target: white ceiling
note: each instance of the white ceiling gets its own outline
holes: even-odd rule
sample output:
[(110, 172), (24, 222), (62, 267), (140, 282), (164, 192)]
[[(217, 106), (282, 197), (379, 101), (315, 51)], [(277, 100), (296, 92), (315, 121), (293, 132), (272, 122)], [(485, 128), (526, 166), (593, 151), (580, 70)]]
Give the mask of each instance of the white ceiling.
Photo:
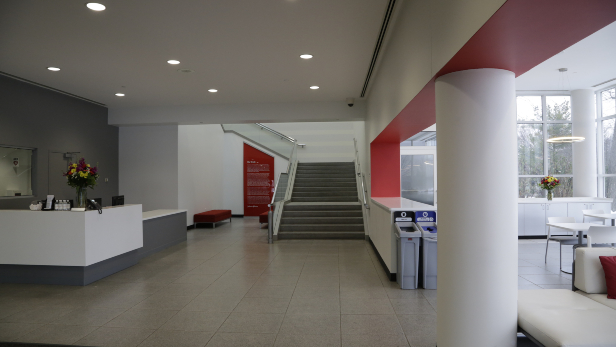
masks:
[[(547, 60), (516, 79), (516, 90), (552, 90), (599, 89), (616, 84), (616, 80), (594, 88), (593, 86), (616, 77), (616, 21), (606, 27)], [(567, 73), (559, 73), (558, 68), (568, 68)]]
[[(0, 5), (0, 71), (23, 78), (105, 104), (112, 108), (230, 103), (331, 101), (360, 96), (388, 0), (102, 0), (108, 10), (96, 13), (85, 7), (85, 1), (1, 0)], [(303, 53), (314, 54), (314, 59), (305, 60), (298, 58)], [(182, 64), (172, 66), (165, 62), (170, 59), (180, 60)], [(46, 70), (49, 65), (63, 69), (56, 73)], [(192, 69), (193, 73), (178, 73), (176, 69)], [(124, 98), (115, 97), (116, 92), (126, 93)], [(219, 93), (207, 93), (210, 88), (217, 88)], [(319, 90), (309, 90), (312, 85), (321, 86)]]

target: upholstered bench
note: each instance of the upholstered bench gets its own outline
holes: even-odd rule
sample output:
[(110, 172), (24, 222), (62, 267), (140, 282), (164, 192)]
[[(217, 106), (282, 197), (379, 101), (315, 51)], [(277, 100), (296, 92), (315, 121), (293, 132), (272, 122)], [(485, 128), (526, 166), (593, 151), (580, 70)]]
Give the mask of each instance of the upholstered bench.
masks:
[(212, 223), (214, 229), (216, 223), (227, 219), (231, 222), (232, 212), (231, 210), (211, 210), (205, 212), (199, 213), (194, 215), (193, 222), (194, 228), (199, 223)]
[(265, 212), (259, 215), (259, 223), (263, 224), (264, 223), (268, 223), (268, 212)]

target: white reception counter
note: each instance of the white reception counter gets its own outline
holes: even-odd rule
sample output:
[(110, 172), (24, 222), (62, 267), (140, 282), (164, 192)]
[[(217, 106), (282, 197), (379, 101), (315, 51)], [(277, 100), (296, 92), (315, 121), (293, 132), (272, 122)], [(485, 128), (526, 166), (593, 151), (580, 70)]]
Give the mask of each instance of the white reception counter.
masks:
[(137, 250), (143, 247), (143, 218), (141, 205), (125, 205), (104, 208), (102, 215), (97, 211), (76, 212), (58, 211), (0, 210), (0, 282), (67, 284), (87, 284), (133, 265), (138, 261)]

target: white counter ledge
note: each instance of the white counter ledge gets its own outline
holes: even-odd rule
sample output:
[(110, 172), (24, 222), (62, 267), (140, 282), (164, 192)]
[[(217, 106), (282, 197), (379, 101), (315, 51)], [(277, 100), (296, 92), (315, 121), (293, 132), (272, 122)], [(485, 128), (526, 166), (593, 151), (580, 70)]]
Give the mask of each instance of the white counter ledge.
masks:
[(435, 211), (437, 210), (436, 206), (430, 205), (423, 203), (399, 197), (374, 197), (370, 199), (377, 205), (382, 208), (386, 209), (390, 211), (411, 210), (420, 210)]
[(144, 222), (146, 220), (148, 220), (176, 214), (186, 212), (188, 211), (186, 210), (163, 209), (162, 209), (157, 210), (147, 211), (142, 213)]
[(547, 198), (518, 198), (518, 203), (526, 204), (531, 203), (538, 203), (542, 204), (549, 203), (611, 203), (613, 199), (611, 198), (584, 197), (567, 197), (565, 198), (555, 198), (554, 197), (552, 201), (548, 201)]

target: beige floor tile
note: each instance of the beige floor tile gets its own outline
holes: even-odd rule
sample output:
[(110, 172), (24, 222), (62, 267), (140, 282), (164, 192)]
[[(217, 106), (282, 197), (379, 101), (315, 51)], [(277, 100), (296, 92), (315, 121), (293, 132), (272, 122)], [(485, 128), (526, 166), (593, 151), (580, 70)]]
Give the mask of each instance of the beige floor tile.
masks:
[(344, 335), (398, 335), (402, 333), (402, 330), (395, 315), (341, 315), (341, 333)]
[(341, 298), (341, 314), (394, 314), (394, 311), (390, 302), (388, 298), (372, 299), (368, 299), (364, 298), (360, 299), (350, 298)]
[(251, 334), (243, 333), (216, 333), (211, 339), (207, 345), (207, 347), (266, 347), (273, 346), (277, 334), (259, 334), (255, 333)]
[(319, 335), (310, 335), (304, 334), (300, 335), (296, 334), (282, 334), (282, 333), (277, 336), (274, 346), (279, 347), (312, 347), (316, 346), (323, 347), (336, 347), (341, 345), (341, 341), (340, 334), (326, 335), (327, 334)]
[(279, 332), (282, 333), (292, 335), (304, 334), (311, 335), (319, 335), (324, 334), (329, 335), (336, 334), (340, 334), (340, 315), (334, 314), (286, 314)]
[(160, 327), (175, 315), (179, 311), (157, 310), (148, 309), (146, 310), (140, 310), (134, 309), (125, 312), (107, 323), (105, 326), (110, 327), (142, 328), (143, 329), (157, 329)]
[(41, 327), (44, 324), (20, 323), (0, 323), (0, 341), (7, 342), (11, 342), (13, 341), (22, 335)]
[(436, 312), (431, 305), (427, 299), (419, 298), (414, 298), (412, 299), (390, 299), (392, 305), (396, 314), (436, 314)]
[(150, 297), (146, 299), (134, 307), (136, 309), (148, 309), (171, 310), (180, 310), (182, 309), (195, 298), (191, 296), (181, 296), (162, 294), (155, 294)]
[(174, 283), (198, 284), (203, 285), (209, 285), (215, 282), (219, 278), (221, 274), (205, 274), (194, 270), (190, 272), (177, 279)]
[(40, 307), (26, 310), (18, 312), (2, 319), (1, 322), (11, 322), (34, 323), (49, 323), (53, 322), (64, 315), (72, 311), (72, 308), (64, 307), (55, 307), (47, 306), (45, 307)]
[(335, 286), (323, 287), (303, 286), (299, 287), (299, 286), (295, 288), (293, 295), (294, 298), (317, 298), (338, 299), (340, 296), (340, 289)]
[(174, 330), (193, 331), (216, 332), (226, 319), (230, 313), (224, 312), (187, 311), (180, 311), (159, 329), (164, 330)]
[(52, 324), (46, 324), (27, 333), (23, 334), (16, 339), (15, 342), (28, 343), (35, 343), (58, 344), (70, 345), (76, 342), (93, 331), (98, 327), (81, 326), (58, 325)]
[(395, 334), (393, 335), (342, 335), (342, 346), (345, 347), (409, 347), (409, 343), (403, 334)]
[(114, 318), (126, 311), (125, 309), (103, 308), (86, 307), (76, 309), (53, 321), (54, 324), (71, 325), (96, 326), (102, 326)]
[(243, 298), (238, 296), (233, 297), (223, 296), (204, 296), (202, 295), (197, 297), (190, 302), (184, 307), (183, 311), (196, 311), (219, 312), (232, 312), (241, 300)]
[(152, 334), (139, 345), (141, 347), (165, 347), (169, 346), (180, 347), (202, 347), (206, 345), (214, 333), (195, 331), (168, 331), (158, 330)]
[(311, 313), (322, 314), (340, 314), (340, 300), (336, 298), (302, 297), (293, 297), (289, 305), (287, 312), (289, 314), (307, 314)]
[(303, 286), (316, 287), (323, 287), (328, 286), (335, 287), (339, 287), (340, 283), (340, 279), (338, 275), (306, 275), (302, 274), (299, 279), (297, 286), (299, 287)]
[(420, 336), (424, 335), (429, 336), (436, 334), (436, 315), (430, 314), (416, 314), (412, 315), (398, 315), (398, 320), (403, 330), (407, 337), (414, 336)]
[(218, 332), (229, 332), (252, 333), (262, 334), (273, 333), (277, 333), (282, 323), (284, 316), (283, 314), (266, 314), (244, 313), (235, 312), (230, 314), (227, 319), (220, 328)]
[(255, 286), (295, 286), (299, 278), (299, 272), (295, 275), (277, 275), (265, 274), (260, 277), (255, 284)]
[(75, 343), (76, 345), (85, 346), (112, 347), (133, 347), (138, 345), (154, 332), (156, 330), (146, 329), (122, 328), (100, 327)]
[(210, 283), (206, 284), (200, 283), (178, 283), (177, 281), (162, 288), (154, 295), (163, 295), (182, 296), (195, 297), (200, 294), (208, 287)]
[(259, 297), (282, 298), (291, 298), (295, 289), (294, 285), (283, 286), (279, 286), (261, 285), (255, 284), (244, 297)]
[(249, 297), (245, 296), (239, 303), (234, 310), (234, 312), (262, 313), (285, 313), (291, 299), (289, 298), (282, 298), (260, 297)]

